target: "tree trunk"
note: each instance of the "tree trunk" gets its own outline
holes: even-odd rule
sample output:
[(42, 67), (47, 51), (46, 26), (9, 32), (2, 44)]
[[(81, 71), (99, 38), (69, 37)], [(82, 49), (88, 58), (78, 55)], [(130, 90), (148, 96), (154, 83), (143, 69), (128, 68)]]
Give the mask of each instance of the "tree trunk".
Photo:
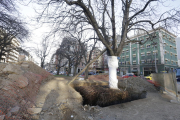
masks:
[(84, 78), (85, 80), (89, 78), (88, 77), (89, 65), (85, 71), (85, 75)]
[(76, 75), (77, 67), (76, 65), (74, 68), (73, 76), (75, 76)]
[(101, 53), (92, 60), (91, 61), (91, 62), (86, 65), (83, 70), (80, 71), (68, 84), (69, 85), (81, 74), (88, 68), (86, 67), (88, 67), (100, 57), (106, 50), (105, 48)]
[(59, 64), (57, 70), (57, 75), (59, 75), (60, 68)]
[(0, 61), (2, 58), (2, 49), (0, 52)]
[(108, 60), (109, 74), (109, 87), (113, 89), (118, 89), (118, 84), (117, 73), (118, 63), (117, 56), (108, 56)]
[(69, 62), (68, 67), (68, 72), (67, 76), (69, 76), (70, 73), (71, 75), (71, 67)]
[(41, 68), (45, 67), (44, 66), (44, 62), (41, 62)]

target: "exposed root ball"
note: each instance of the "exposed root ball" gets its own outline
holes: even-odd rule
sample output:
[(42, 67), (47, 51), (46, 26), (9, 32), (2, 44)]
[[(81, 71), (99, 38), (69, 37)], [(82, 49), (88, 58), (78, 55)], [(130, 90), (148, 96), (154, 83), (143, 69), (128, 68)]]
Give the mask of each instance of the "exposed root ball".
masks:
[(126, 91), (122, 91), (108, 88), (107, 86), (77, 86), (73, 88), (77, 89), (75, 90), (77, 91), (82, 95), (83, 99), (83, 105), (87, 104), (90, 105), (98, 105), (102, 107), (103, 107), (116, 104), (127, 102), (138, 99), (145, 98), (146, 96), (146, 91), (134, 91), (130, 90), (130, 89)]

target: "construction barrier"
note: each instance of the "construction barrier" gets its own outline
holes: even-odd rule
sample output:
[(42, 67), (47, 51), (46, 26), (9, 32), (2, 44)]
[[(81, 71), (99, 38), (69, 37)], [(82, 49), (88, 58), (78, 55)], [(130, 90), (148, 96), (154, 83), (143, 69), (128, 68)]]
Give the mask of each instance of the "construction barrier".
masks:
[(156, 83), (157, 86), (160, 86), (161, 90), (164, 90), (168, 92), (172, 93), (177, 96), (178, 95), (177, 88), (177, 83), (175, 73), (152, 73), (152, 83)]

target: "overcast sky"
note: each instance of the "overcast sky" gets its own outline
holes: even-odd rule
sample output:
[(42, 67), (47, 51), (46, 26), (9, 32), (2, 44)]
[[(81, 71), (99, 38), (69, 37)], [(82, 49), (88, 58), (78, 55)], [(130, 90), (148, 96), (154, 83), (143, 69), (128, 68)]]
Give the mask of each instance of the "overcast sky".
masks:
[[(34, 21), (37, 14), (35, 12), (34, 8), (40, 8), (34, 4), (30, 3), (29, 5), (28, 2), (32, 0), (26, 0), (26, 2), (22, 3), (24, 2), (18, 3), (19, 7), (19, 11), (20, 11), (22, 15), (24, 20), (28, 23), (28, 27), (29, 27), (31, 33), (31, 37), (29, 39), (32, 41), (25, 44), (25, 45), (29, 47), (30, 46), (34, 46), (35, 44), (33, 43), (39, 43), (42, 39), (42, 38), (46, 33), (49, 29), (45, 24), (42, 28), (42, 26), (38, 25), (36, 21)], [(169, 9), (173, 7), (179, 7), (180, 5), (180, 0), (173, 0), (175, 2), (170, 2), (171, 0), (166, 0), (169, 1), (165, 4), (163, 5), (168, 6)], [(168, 9), (166, 8), (167, 9), (160, 8), (159, 11), (164, 11)], [(48, 56), (48, 60), (50, 60), (50, 57), (52, 56)], [(35, 59), (39, 61), (36, 57)], [(178, 35), (179, 36), (180, 38), (180, 35)], [(177, 44), (179, 44), (178, 42)]]

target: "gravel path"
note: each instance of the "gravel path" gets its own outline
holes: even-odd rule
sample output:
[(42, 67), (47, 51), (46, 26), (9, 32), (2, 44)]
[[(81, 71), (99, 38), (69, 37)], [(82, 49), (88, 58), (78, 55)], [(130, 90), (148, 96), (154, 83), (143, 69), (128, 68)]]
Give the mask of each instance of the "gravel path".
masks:
[(37, 98), (36, 105), (35, 107), (40, 108), (42, 108), (42, 110), (39, 114), (35, 114), (33, 117), (34, 119), (45, 120), (180, 120), (180, 104), (177, 104), (169, 102), (173, 97), (161, 93), (156, 91), (154, 92), (148, 92), (147, 94), (147, 98), (133, 101), (121, 104), (109, 106), (110, 107), (88, 106), (87, 105), (83, 106), (81, 105), (82, 101), (82, 98), (79, 93), (75, 91), (72, 87), (68, 86), (67, 87), (67, 82), (71, 79), (58, 78), (56, 78), (52, 80), (42, 84)]

